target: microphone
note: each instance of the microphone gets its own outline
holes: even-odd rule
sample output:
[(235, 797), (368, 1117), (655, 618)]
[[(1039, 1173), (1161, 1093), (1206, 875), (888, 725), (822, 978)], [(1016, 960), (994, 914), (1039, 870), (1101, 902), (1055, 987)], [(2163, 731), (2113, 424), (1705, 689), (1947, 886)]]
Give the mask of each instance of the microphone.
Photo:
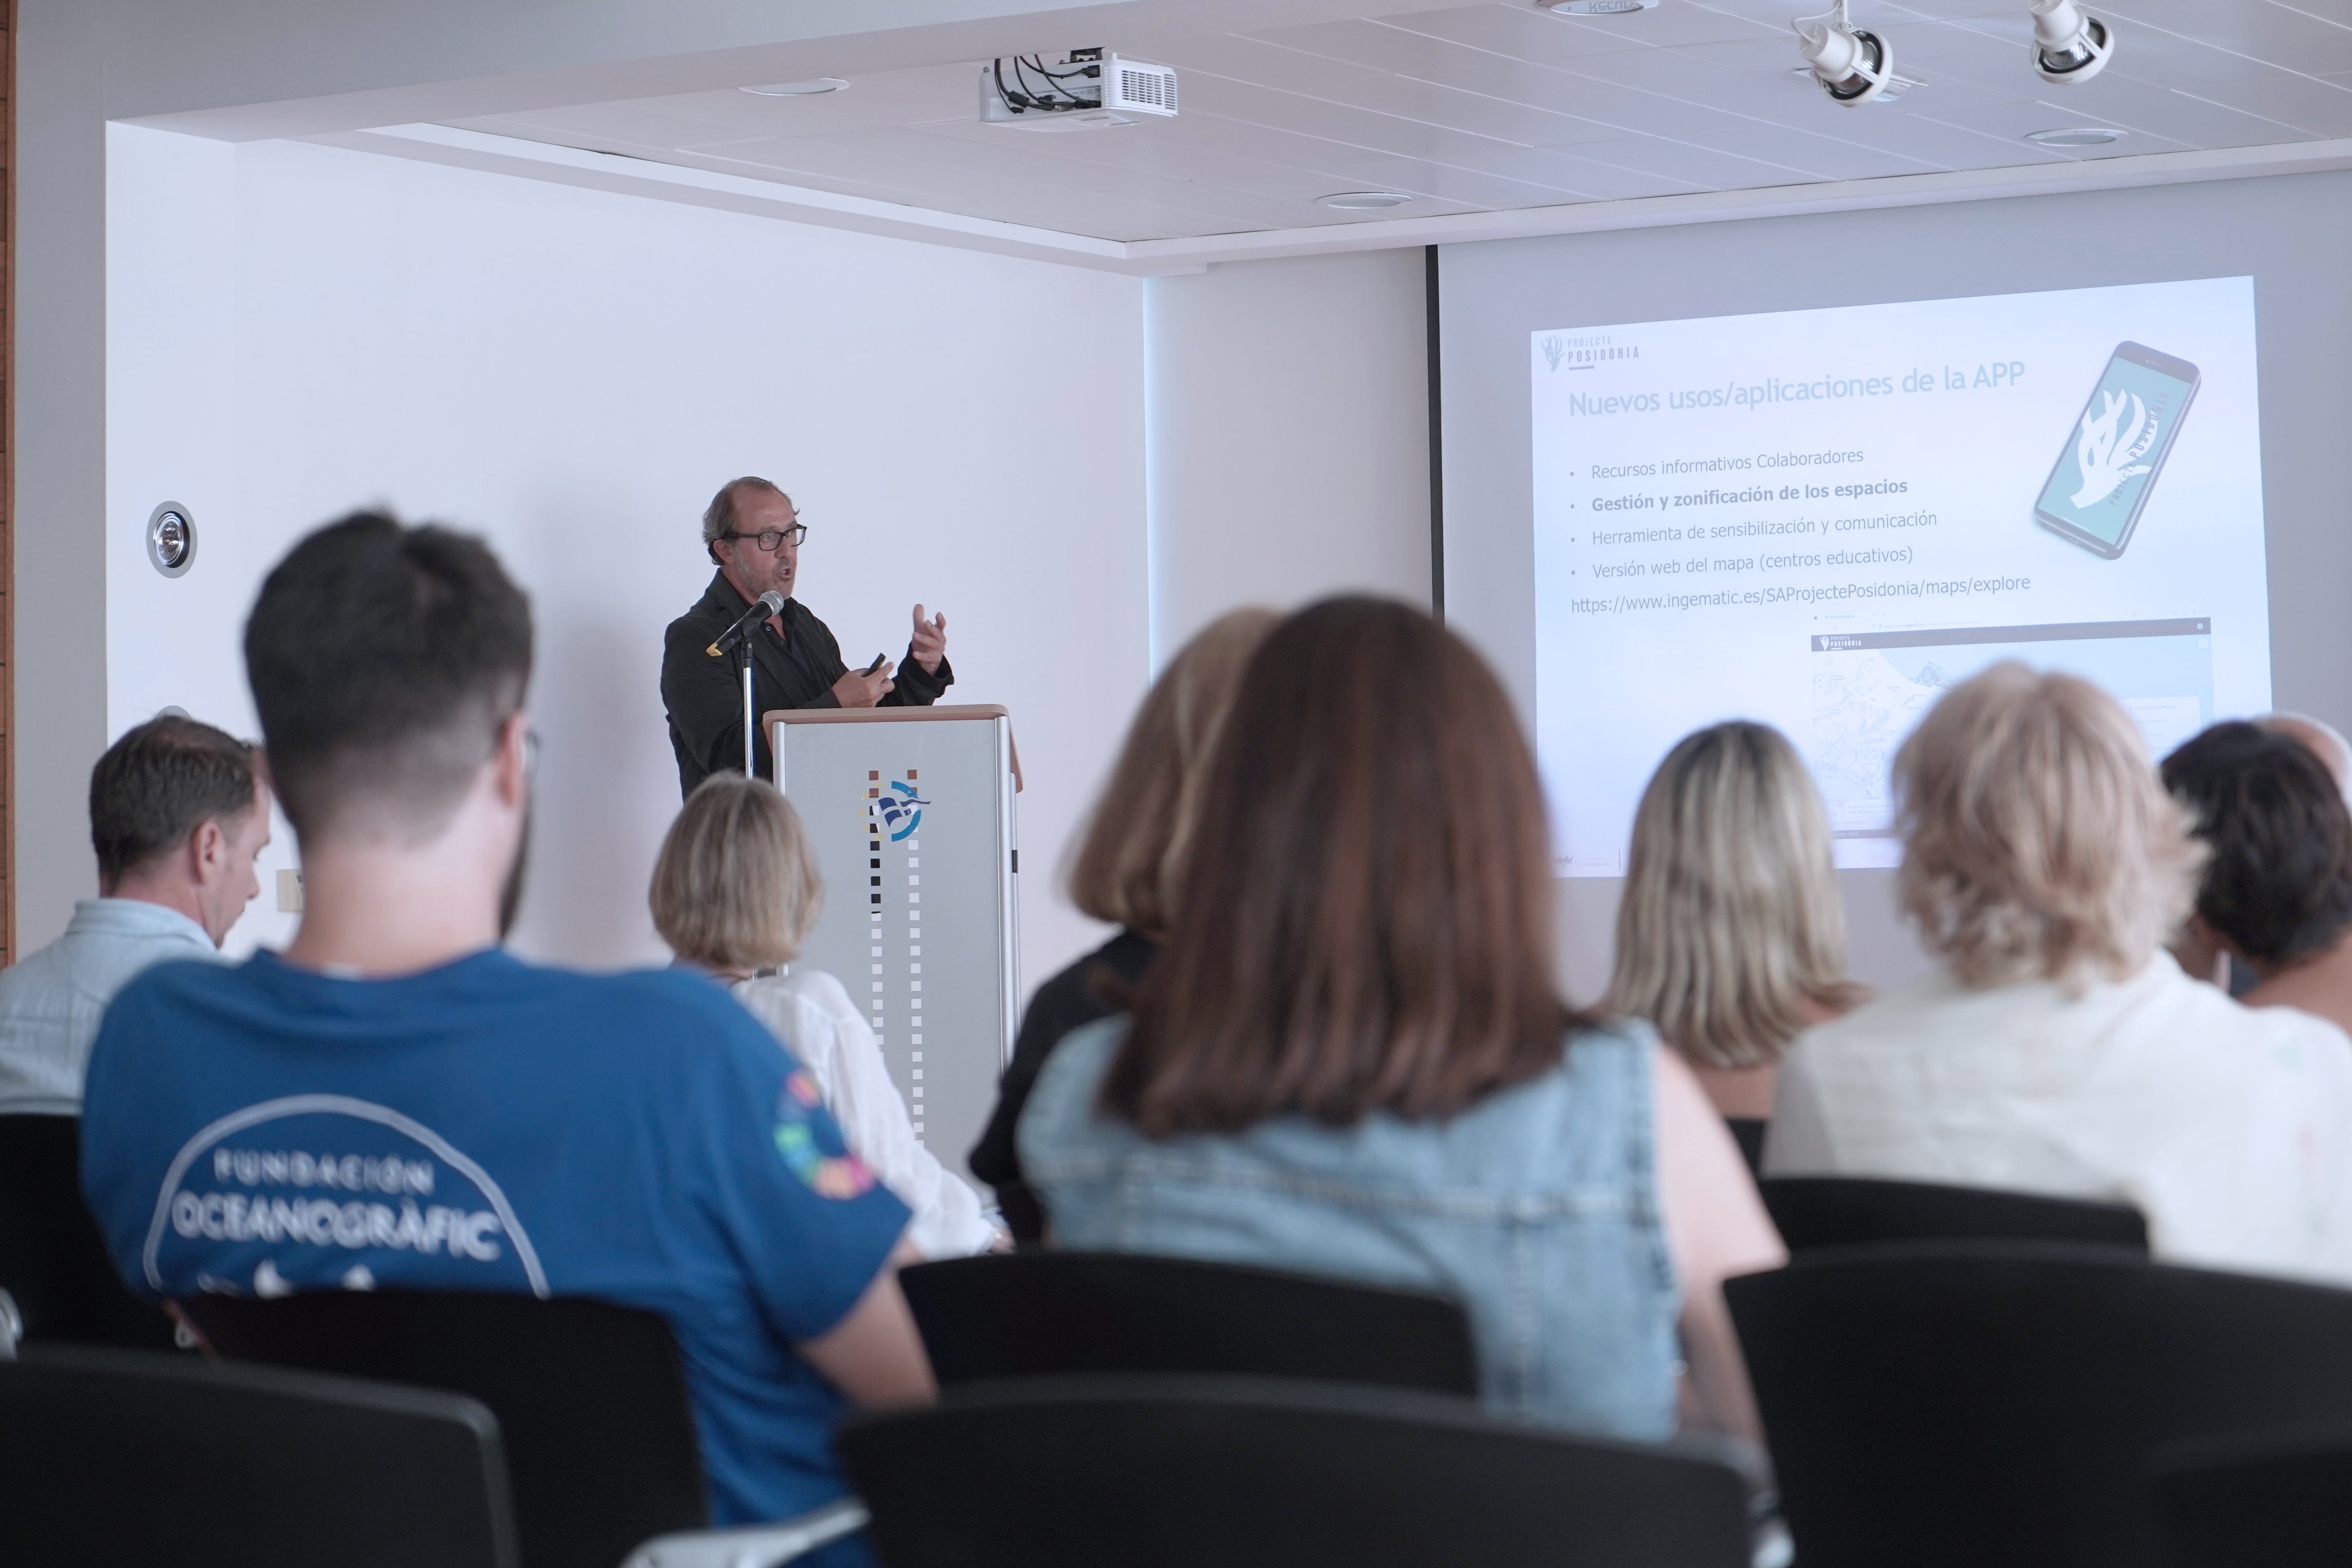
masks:
[(782, 593), (772, 589), (761, 595), (760, 598), (728, 631), (708, 647), (707, 654), (713, 658), (723, 657), (743, 640), (761, 621), (781, 614), (786, 602)]

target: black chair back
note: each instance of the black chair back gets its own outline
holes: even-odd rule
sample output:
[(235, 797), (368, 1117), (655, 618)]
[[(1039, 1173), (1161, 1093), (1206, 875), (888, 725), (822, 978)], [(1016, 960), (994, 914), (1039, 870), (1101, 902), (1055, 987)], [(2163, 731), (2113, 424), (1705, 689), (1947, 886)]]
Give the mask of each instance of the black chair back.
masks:
[(174, 1326), (159, 1304), (139, 1300), (124, 1287), (80, 1191), (79, 1165), (79, 1117), (7, 1113), (0, 1116), (0, 1287), (16, 1300), (28, 1342), (64, 1342), (162, 1350), (173, 1348)]
[(1484, 1417), (1467, 1401), (1389, 1389), (1270, 1379), (1139, 1376), (1038, 1379), (949, 1389), (936, 1407), (850, 1417), (836, 1442), (853, 1485), (872, 1513), (870, 1533), (880, 1559), (894, 1568), (1744, 1568), (1748, 1560), (1747, 1485), (1740, 1472), (1713, 1454), (1581, 1438)]
[(1133, 1254), (1042, 1251), (955, 1259), (905, 1268), (899, 1278), (940, 1384), (1070, 1373), (1188, 1373), (1282, 1376), (1472, 1395), (1477, 1389), (1475, 1356), (1465, 1313), (1445, 1298), (1241, 1266)]
[(2149, 1462), (2153, 1501), (2168, 1563), (2177, 1568), (2342, 1568), (2352, 1560), (2352, 1424), (2200, 1439), (2161, 1448)]
[(2125, 1204), (2063, 1199), (2022, 1193), (1918, 1182), (1843, 1177), (1784, 1176), (1761, 1180), (1759, 1190), (1784, 1242), (1792, 1253), (1827, 1247), (1914, 1241), (2021, 1240), (2125, 1247), (2145, 1255), (2149, 1250), (2145, 1218), (2136, 1207)]
[(519, 1559), (496, 1421), (478, 1403), (457, 1395), (258, 1368), (210, 1365), (193, 1356), (71, 1346), (26, 1346), (20, 1360), (0, 1365), (0, 1561), (12, 1564), (172, 1564), (175, 1568), (517, 1568)]
[(1979, 1242), (1840, 1248), (1800, 1256), (1786, 1268), (1730, 1280), (1726, 1289), (1759, 1399), (1788, 1521), (1804, 1568), (2002, 1564), (2002, 1568), (2148, 1568), (2161, 1561), (2142, 1468), (2158, 1447), (2190, 1436), (2352, 1416), (2352, 1292), (2274, 1279), (2165, 1266), (2109, 1247)]
[(184, 1302), (184, 1309), (224, 1358), (456, 1392), (478, 1400), (495, 1415), (501, 1428), (522, 1551), (531, 1568), (614, 1568), (637, 1543), (662, 1533), (704, 1527), (709, 1518), (698, 1443), (673, 1337), (666, 1321), (655, 1313), (591, 1300), (478, 1293), (383, 1290), (304, 1293), (271, 1300), (207, 1296)]

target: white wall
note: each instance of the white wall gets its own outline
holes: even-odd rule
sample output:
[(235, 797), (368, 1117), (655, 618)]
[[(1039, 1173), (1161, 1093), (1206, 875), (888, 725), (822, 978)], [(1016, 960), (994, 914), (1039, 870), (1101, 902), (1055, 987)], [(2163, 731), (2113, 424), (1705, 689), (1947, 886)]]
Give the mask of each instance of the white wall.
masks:
[[(656, 686), (662, 627), (693, 602), (710, 574), (696, 533), (699, 510), (723, 479), (762, 472), (793, 491), (813, 530), (803, 552), (804, 596), (854, 655), (902, 650), (914, 600), (948, 613), (956, 701), (1001, 701), (1013, 711), (1029, 786), (1019, 801), (1026, 862), (1053, 867), (1146, 679), (1141, 289), (1133, 279), (292, 143), (219, 144), (121, 125), (109, 130), (107, 734), (173, 704), (245, 733), (254, 729), (236, 641), (261, 574), (304, 531), (363, 503), (482, 531), (534, 598), (541, 634), (531, 711), (545, 742), (531, 885), (517, 942), (524, 951), (590, 965), (659, 959), (643, 889), (678, 792)], [(1024, 981), (1034, 986), (1091, 940), (1091, 928), (1034, 873), (1022, 889)], [(146, 563), (140, 531), (165, 496), (195, 510), (201, 550), (188, 576), (166, 582)], [(278, 942), (291, 928), (264, 897), (235, 940)]]
[(1286, 607), (1331, 593), (1361, 589), (1428, 604), (1431, 595), (1423, 252), (1412, 249), (1213, 266), (1202, 273), (1146, 282), (1154, 668), (1216, 615), (1248, 603)]

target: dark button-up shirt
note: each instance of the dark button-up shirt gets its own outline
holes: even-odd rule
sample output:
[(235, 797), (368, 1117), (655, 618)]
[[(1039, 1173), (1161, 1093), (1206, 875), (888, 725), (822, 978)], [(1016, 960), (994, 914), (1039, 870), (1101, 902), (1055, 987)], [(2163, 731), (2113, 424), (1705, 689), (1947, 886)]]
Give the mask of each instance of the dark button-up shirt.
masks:
[[(660, 683), (683, 794), (690, 794), (709, 773), (742, 769), (742, 705), (740, 651), (713, 659), (706, 649), (751, 606), (721, 573), (717, 573), (698, 603), (667, 628)], [(782, 612), (782, 636), (763, 620), (748, 641), (752, 654), (754, 717), (772, 709), (839, 706), (831, 688), (847, 669), (831, 630), (795, 598)], [(929, 706), (953, 683), (951, 666), (943, 657), (936, 673), (925, 671), (913, 658), (911, 645), (894, 673), (895, 689), (880, 700), (883, 706)], [(767, 735), (755, 730), (752, 763), (758, 777), (773, 778)]]

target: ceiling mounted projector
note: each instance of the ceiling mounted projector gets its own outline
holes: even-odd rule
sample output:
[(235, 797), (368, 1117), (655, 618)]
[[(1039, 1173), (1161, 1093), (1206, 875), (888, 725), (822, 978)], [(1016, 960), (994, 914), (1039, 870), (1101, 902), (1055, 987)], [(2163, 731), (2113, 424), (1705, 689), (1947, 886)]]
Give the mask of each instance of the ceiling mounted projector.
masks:
[(983, 64), (979, 76), (980, 116), (982, 122), (1025, 130), (1074, 131), (1135, 124), (1137, 116), (1174, 117), (1177, 113), (1177, 74), (1172, 68), (1122, 58), (1097, 47), (1074, 49), (1063, 62), (1049, 67), (1040, 56), (1002, 58)]
[(1878, 34), (1851, 26), (1845, 0), (1839, 0), (1830, 11), (1791, 20), (1806, 67), (1832, 100), (1845, 106), (1893, 101), (1909, 88), (1924, 84), (1895, 73), (1892, 46)]
[(2034, 36), (2031, 47), (2034, 68), (2042, 79), (2053, 83), (2067, 84), (2088, 80), (2102, 70), (2114, 51), (2114, 30), (2103, 20), (2080, 10), (2074, 0), (2033, 0), (2028, 8), (2033, 19)]

